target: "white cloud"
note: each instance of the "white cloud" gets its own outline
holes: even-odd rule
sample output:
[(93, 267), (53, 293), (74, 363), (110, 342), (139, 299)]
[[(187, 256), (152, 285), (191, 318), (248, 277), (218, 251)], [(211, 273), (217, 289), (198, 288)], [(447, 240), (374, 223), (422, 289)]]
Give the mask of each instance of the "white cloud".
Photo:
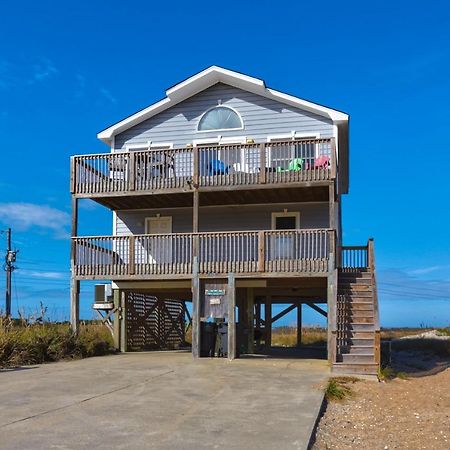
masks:
[(55, 66), (53, 62), (47, 58), (40, 58), (39, 62), (33, 64), (32, 69), (32, 77), (27, 81), (31, 84), (35, 82), (39, 82), (44, 81), (49, 78), (58, 74), (59, 70)]
[(117, 100), (108, 89), (104, 88), (100, 88), (99, 90), (102, 95), (109, 101), (114, 104), (118, 101)]
[(54, 280), (67, 279), (67, 278), (69, 274), (70, 273), (66, 272), (42, 271), (21, 269), (20, 272), (21, 275), (28, 277), (40, 279)]
[(46, 81), (58, 75), (59, 71), (55, 64), (48, 58), (44, 57), (34, 58), (35, 59), (31, 63), (28, 61), (18, 61), (12, 62), (4, 59), (0, 60), (0, 89), (20, 88), (24, 86), (29, 86)]
[(449, 267), (450, 266), (438, 265), (433, 265), (435, 266), (431, 266), (415, 269), (413, 269), (406, 272), (410, 275), (423, 275), (427, 274), (441, 270), (448, 269)]
[(12, 227), (20, 231), (25, 231), (37, 227), (41, 229), (52, 231), (57, 239), (65, 239), (69, 237), (67, 227), (70, 222), (70, 215), (66, 212), (56, 209), (46, 205), (42, 205), (27, 203), (0, 203), (0, 222)]

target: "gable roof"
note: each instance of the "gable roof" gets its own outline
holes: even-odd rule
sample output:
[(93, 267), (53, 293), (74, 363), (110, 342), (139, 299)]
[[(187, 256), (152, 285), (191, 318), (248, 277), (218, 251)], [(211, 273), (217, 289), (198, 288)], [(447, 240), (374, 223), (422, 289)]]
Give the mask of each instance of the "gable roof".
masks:
[(206, 89), (217, 83), (224, 83), (255, 94), (278, 101), (287, 105), (306, 110), (330, 119), (336, 124), (348, 122), (349, 116), (345, 113), (314, 103), (268, 88), (263, 80), (259, 79), (237, 72), (216, 66), (212, 66), (167, 89), (165, 98), (122, 120), (98, 133), (98, 138), (104, 142), (110, 145), (112, 137), (154, 116)]

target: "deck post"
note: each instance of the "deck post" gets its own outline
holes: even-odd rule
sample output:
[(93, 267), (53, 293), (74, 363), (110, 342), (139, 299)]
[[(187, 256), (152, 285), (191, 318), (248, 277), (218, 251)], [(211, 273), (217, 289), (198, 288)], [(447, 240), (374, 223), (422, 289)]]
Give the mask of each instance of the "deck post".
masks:
[(120, 326), (122, 318), (121, 308), (120, 301), (120, 293), (118, 289), (113, 289), (114, 314), (113, 329), (113, 333), (114, 347), (118, 350), (120, 350)]
[(249, 287), (251, 288), (247, 288), (247, 294), (246, 303), (247, 315), (246, 313), (247, 324), (246, 324), (248, 332), (247, 337), (247, 348), (249, 354), (253, 354), (255, 349), (254, 348), (254, 293), (253, 288)]
[(121, 313), (122, 319), (120, 322), (120, 351), (122, 352), (126, 352), (127, 350), (127, 344), (126, 321), (126, 309), (127, 307), (126, 302), (127, 294), (124, 290), (119, 290), (119, 294), (121, 309)]
[(327, 276), (327, 302), (328, 310), (327, 314), (328, 328), (327, 350), (328, 354), (328, 360), (330, 364), (334, 364), (336, 362), (337, 344), (336, 336), (337, 330), (336, 316), (337, 304), (337, 269), (335, 269)]
[(198, 260), (197, 256), (194, 256), (193, 261), (192, 293), (192, 354), (194, 358), (200, 358), (200, 347), (201, 343), (200, 328), (200, 319), (201, 315), (200, 306), (200, 281), (198, 271)]
[(256, 341), (257, 349), (259, 349), (261, 340), (260, 338), (261, 336), (260, 330), (261, 328), (261, 304), (259, 298), (258, 300), (255, 304), (255, 325), (257, 332), (257, 337), (258, 337)]
[[(70, 322), (72, 331), (75, 333), (79, 333), (79, 303), (80, 281), (75, 278), (76, 250), (74, 239), (71, 240), (71, 284), (70, 288), (71, 308)], [(72, 209), (71, 234), (72, 238), (77, 237), (78, 223), (78, 199), (72, 195), (72, 203), (71, 201)]]
[(272, 300), (271, 296), (266, 296), (265, 301), (265, 347), (268, 352), (271, 348), (272, 336)]
[(79, 303), (80, 285), (80, 281), (75, 279), (72, 275), (70, 293), (71, 297), (71, 313), (70, 320), (71, 328), (74, 333), (78, 334), (79, 330)]
[(235, 277), (233, 273), (228, 274), (228, 287), (227, 291), (228, 299), (228, 359), (233, 361), (236, 357), (236, 318), (235, 314), (236, 300), (236, 294)]
[(329, 184), (329, 228), (332, 229), (336, 229), (336, 210), (335, 205), (336, 207), (335, 196), (335, 189), (334, 182)]
[(301, 347), (302, 339), (302, 303), (300, 300), (297, 305), (297, 347)]

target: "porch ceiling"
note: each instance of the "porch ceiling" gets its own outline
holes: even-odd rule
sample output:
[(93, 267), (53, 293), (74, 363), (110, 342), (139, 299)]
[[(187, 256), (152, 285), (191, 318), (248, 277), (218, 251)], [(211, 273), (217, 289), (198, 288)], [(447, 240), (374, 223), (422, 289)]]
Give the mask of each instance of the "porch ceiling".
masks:
[[(303, 202), (324, 201), (328, 201), (328, 186), (314, 186), (315, 187), (274, 188), (252, 189), (201, 191), (199, 193), (200, 206), (253, 204)], [(96, 202), (112, 210), (141, 209), (180, 207), (193, 207), (193, 197), (192, 192), (185, 192), (183, 193), (157, 194), (105, 197), (91, 198)]]

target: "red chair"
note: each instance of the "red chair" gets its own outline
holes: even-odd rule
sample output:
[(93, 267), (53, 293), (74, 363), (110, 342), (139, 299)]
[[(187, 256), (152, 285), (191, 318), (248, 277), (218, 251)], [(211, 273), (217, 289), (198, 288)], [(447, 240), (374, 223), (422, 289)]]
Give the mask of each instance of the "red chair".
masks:
[(322, 156), (315, 158), (314, 164), (314, 168), (328, 168), (330, 165), (330, 158), (327, 156)]

